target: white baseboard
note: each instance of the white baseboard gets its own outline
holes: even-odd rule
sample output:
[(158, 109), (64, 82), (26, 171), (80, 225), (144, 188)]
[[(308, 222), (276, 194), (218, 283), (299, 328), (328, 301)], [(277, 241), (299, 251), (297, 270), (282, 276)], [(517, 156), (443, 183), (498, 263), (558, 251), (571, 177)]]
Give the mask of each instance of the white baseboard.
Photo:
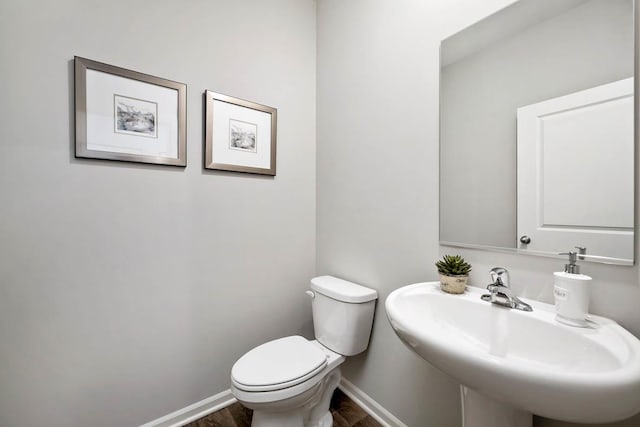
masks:
[(231, 405), (237, 401), (233, 396), (230, 389), (222, 392), (181, 409), (162, 417), (142, 425), (139, 427), (180, 427), (205, 416)]
[[(233, 396), (230, 390), (226, 390), (222, 392), (152, 421), (139, 426), (142, 427), (181, 427), (191, 422), (231, 405), (237, 401)], [(343, 377), (338, 386), (344, 393), (373, 418), (385, 427), (408, 427), (405, 424), (360, 389)]]
[(373, 418), (385, 427), (408, 427), (404, 423), (356, 386), (344, 378), (342, 378), (340, 383), (338, 386), (345, 394)]

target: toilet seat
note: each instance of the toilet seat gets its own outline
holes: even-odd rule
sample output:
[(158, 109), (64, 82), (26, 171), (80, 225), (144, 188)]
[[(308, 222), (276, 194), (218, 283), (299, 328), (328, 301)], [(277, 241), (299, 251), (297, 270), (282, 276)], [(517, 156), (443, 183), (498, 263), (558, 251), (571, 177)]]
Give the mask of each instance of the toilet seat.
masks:
[(302, 383), (317, 375), (324, 370), (327, 364), (327, 354), (311, 342), (300, 336), (289, 336), (265, 343), (249, 351), (234, 364), (231, 374), (232, 383), (237, 389), (248, 392), (265, 392), (286, 389)]

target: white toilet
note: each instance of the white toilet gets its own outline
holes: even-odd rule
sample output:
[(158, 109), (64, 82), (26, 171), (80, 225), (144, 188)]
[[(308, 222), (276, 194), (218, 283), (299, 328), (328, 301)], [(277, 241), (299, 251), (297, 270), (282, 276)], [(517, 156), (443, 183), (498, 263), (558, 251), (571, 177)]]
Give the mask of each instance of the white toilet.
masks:
[(329, 408), (331, 397), (341, 378), (340, 367), (346, 357), (363, 352), (368, 346), (377, 294), (374, 290), (332, 276), (321, 276), (311, 280), (311, 291), (306, 291), (312, 298), (313, 321), (316, 340), (311, 341), (299, 336), (289, 336), (265, 343), (249, 351), (234, 364), (231, 374), (231, 391), (241, 404), (253, 410), (252, 427), (332, 427), (333, 421)]

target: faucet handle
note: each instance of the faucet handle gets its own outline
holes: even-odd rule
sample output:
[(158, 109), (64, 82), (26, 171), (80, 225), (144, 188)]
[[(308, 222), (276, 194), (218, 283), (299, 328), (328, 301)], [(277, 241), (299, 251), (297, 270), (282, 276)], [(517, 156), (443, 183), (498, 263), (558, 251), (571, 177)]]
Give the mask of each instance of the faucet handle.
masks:
[(492, 284), (509, 288), (510, 287), (509, 276), (507, 269), (500, 267), (495, 267), (490, 270), (490, 276)]

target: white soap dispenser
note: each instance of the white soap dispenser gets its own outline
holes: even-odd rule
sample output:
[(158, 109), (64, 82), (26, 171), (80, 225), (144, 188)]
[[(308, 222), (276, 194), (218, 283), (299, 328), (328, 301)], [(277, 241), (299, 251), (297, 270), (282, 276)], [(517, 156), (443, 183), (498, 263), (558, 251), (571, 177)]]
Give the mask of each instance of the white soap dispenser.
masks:
[(569, 255), (569, 264), (565, 264), (564, 272), (554, 272), (554, 292), (557, 316), (556, 314), (556, 320), (566, 325), (578, 327), (587, 327), (588, 325), (586, 320), (589, 308), (591, 277), (580, 273), (580, 267), (576, 264), (578, 252), (568, 252), (561, 255)]

